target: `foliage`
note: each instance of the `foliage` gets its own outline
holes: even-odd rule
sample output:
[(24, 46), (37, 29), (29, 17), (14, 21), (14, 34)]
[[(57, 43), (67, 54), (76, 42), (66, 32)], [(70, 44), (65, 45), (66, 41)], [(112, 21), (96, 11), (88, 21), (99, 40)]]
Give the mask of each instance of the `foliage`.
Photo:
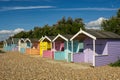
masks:
[(116, 16), (114, 16), (108, 20), (103, 21), (102, 25), (102, 29), (106, 31), (110, 31), (116, 33), (120, 35), (120, 9), (119, 9)]
[(111, 63), (110, 66), (114, 67), (118, 67), (119, 66), (120, 68), (120, 59), (114, 63)]
[(0, 48), (3, 48), (3, 41), (1, 41), (0, 44)]
[(40, 38), (45, 35), (50, 36), (56, 36), (58, 34), (71, 34), (71, 35), (76, 33), (81, 29), (79, 28), (85, 29), (84, 24), (81, 18), (77, 18), (73, 20), (71, 17), (67, 17), (69, 18), (67, 19), (64, 17), (55, 24), (51, 26), (47, 25), (49, 24), (42, 26), (44, 27), (40, 27), (38, 26), (34, 27), (34, 29), (27, 32), (25, 32), (23, 31), (13, 36), (13, 37), (18, 38), (28, 38), (26, 37), (31, 38)]
[(0, 48), (3, 48), (3, 45), (0, 45)]
[(4, 51), (0, 50), (0, 53), (6, 53)]

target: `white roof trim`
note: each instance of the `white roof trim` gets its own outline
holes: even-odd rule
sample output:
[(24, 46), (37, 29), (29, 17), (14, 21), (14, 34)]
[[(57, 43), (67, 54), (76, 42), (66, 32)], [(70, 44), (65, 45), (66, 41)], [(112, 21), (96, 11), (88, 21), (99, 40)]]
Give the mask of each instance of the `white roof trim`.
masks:
[(80, 30), (80, 31), (73, 36), (70, 40), (71, 41), (72, 40), (80, 34), (84, 34), (89, 37), (95, 40), (96, 40), (96, 37), (86, 32), (81, 29)]
[(5, 40), (2, 42), (5, 44), (7, 44), (7, 41)]
[(14, 41), (12, 37), (12, 41), (14, 45)]
[(22, 41), (23, 39), (24, 43), (26, 41), (22, 38), (19, 40)]
[(29, 41), (31, 44), (31, 40), (28, 38), (24, 40), (26, 41), (24, 42)]
[(25, 42), (25, 41), (22, 37), (20, 40), (19, 38), (19, 43), (21, 43), (21, 41)]
[(51, 39), (47, 36), (46, 36), (41, 40), (44, 41), (46, 39), (50, 41), (51, 43)]
[(38, 40), (41, 41), (44, 37), (43, 36)]
[(59, 34), (53, 39), (52, 43), (53, 42), (58, 38), (60, 37), (66, 41), (68, 41), (68, 39), (63, 36)]

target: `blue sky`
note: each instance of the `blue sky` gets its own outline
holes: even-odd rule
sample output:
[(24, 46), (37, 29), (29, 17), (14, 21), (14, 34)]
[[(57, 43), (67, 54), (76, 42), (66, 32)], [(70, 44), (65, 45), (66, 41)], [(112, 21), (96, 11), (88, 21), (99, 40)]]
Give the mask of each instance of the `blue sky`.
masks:
[[(82, 18), (85, 23), (96, 19), (100, 17), (103, 17), (108, 18), (116, 14), (117, 9), (120, 7), (120, 0), (0, 0), (0, 30), (5, 29), (10, 29), (23, 28), (26, 30), (33, 29), (34, 26), (42, 26), (46, 24), (48, 24), (50, 25), (55, 23), (64, 16), (67, 17), (72, 16), (70, 17), (75, 18), (79, 17)], [(22, 7), (24, 8), (18, 9), (16, 8), (20, 7), (18, 8)], [(30, 7), (35, 7), (33, 8), (28, 8)]]
[(92, 21), (94, 21), (102, 17), (103, 18), (107, 18), (107, 19), (111, 17), (112, 16), (116, 15), (117, 10), (120, 8), (120, 0), (0, 0), (0, 31), (13, 31), (17, 29), (20, 30), (20, 29), (29, 30), (34, 28), (34, 26), (42, 26), (46, 24), (53, 25), (51, 24), (55, 24), (59, 19), (61, 19), (64, 15), (66, 18), (70, 16), (71, 17), (74, 19), (75, 18), (82, 18), (84, 22), (84, 23), (88, 23)]

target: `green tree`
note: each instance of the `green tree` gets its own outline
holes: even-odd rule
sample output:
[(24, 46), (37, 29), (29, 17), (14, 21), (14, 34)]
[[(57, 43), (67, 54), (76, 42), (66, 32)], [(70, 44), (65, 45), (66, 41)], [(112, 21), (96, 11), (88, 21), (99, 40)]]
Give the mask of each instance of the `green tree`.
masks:
[(58, 34), (73, 34), (77, 33), (80, 29), (80, 28), (85, 29), (84, 24), (81, 18), (72, 19), (71, 17), (68, 17), (66, 21), (66, 19), (64, 16), (63, 18), (59, 20), (56, 24), (54, 24), (51, 26), (47, 25), (49, 24), (42, 26), (44, 27), (40, 27), (38, 26), (34, 27), (34, 29), (27, 32), (23, 32), (25, 31), (19, 33), (15, 35), (14, 36), (14, 37), (19, 38), (28, 38), (26, 37), (31, 38), (41, 38), (41, 37), (46, 35), (49, 36), (56, 36)]
[(120, 18), (120, 8), (117, 13), (117, 17)]
[(101, 26), (103, 26), (101, 28), (103, 29), (101, 30), (110, 31), (120, 35), (120, 8), (117, 13), (117, 16), (114, 16), (108, 20), (104, 20)]
[(73, 21), (71, 17), (68, 17), (67, 22), (65, 23), (70, 24), (72, 25)]

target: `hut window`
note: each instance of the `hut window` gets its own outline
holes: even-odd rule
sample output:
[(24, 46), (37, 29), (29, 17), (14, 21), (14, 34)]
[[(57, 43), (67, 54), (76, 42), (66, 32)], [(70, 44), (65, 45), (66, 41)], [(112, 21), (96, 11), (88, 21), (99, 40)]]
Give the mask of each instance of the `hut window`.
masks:
[(13, 44), (14, 44), (13, 40), (12, 43)]
[(83, 41), (80, 41), (79, 44), (79, 52), (83, 52), (84, 48), (84, 44)]
[(63, 48), (62, 46), (61, 51), (64, 51), (64, 47)]
[(102, 54), (105, 46), (102, 44), (96, 44), (96, 53), (98, 54)]

